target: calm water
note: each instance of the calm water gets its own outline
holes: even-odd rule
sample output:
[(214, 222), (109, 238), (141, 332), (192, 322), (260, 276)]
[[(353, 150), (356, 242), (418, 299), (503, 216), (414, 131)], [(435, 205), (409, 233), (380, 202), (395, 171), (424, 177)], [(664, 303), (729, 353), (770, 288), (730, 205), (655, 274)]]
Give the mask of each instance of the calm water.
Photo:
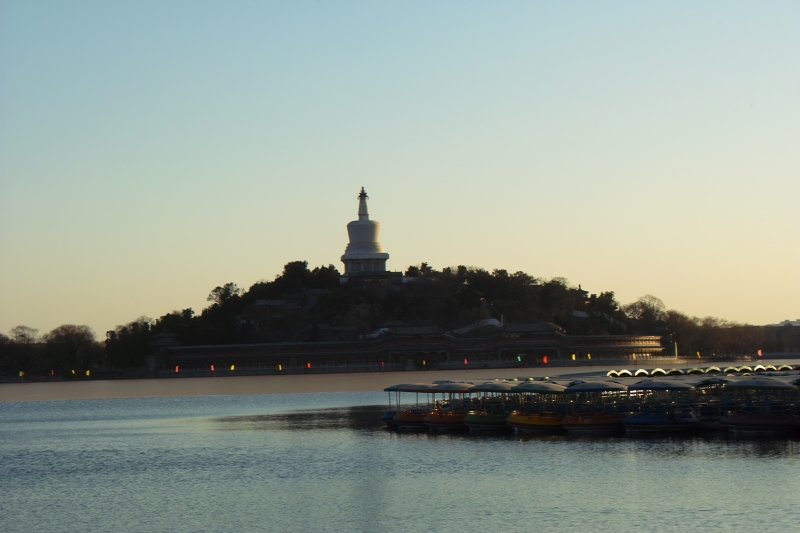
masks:
[(384, 431), (376, 421), (387, 398), (380, 393), (249, 396), (9, 403), (0, 404), (0, 531), (470, 531), (639, 530), (794, 531), (800, 521), (800, 441), (751, 441), (701, 438), (683, 439), (583, 439), (400, 435)]

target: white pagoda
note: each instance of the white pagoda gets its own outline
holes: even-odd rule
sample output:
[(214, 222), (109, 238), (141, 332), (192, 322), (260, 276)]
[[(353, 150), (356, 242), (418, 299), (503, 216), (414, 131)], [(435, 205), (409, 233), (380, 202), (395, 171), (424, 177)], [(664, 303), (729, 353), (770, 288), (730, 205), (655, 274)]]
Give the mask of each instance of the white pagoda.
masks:
[(386, 273), (386, 263), (390, 254), (383, 252), (378, 239), (380, 224), (376, 221), (370, 220), (367, 207), (368, 196), (363, 186), (359, 195), (358, 219), (347, 224), (349, 242), (341, 259), (345, 267), (344, 276), (374, 275)]

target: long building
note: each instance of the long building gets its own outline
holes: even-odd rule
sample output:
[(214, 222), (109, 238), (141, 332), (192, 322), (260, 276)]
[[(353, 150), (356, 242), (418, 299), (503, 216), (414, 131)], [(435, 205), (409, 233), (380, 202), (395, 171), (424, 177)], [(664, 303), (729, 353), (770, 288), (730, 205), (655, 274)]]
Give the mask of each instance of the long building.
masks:
[(433, 369), (526, 367), (570, 362), (599, 363), (605, 360), (646, 359), (661, 356), (665, 350), (660, 336), (629, 335), (569, 336), (552, 323), (500, 325), (497, 321), (487, 320), (466, 331), (446, 332), (430, 327), (412, 327), (400, 326), (385, 328), (353, 341), (301, 342), (192, 346), (177, 346), (166, 343), (159, 347), (150, 369), (161, 374), (176, 372), (193, 375), (206, 375), (210, 372), (228, 372), (264, 374), (315, 372), (389, 371)]

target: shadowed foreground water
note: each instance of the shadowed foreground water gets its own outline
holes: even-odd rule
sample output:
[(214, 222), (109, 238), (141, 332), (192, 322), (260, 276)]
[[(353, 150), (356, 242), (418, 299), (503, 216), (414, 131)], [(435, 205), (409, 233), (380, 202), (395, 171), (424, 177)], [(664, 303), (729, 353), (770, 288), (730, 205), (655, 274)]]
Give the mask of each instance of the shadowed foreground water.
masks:
[(572, 439), (560, 436), (536, 438), (405, 435), (384, 431), (378, 421), (385, 395), (378, 393), (328, 393), (258, 396), (128, 399), (8, 403), (2, 405), (0, 444), (0, 489), (3, 495), (1, 531), (542, 531), (590, 529), (601, 531), (657, 530), (792, 531), (800, 519), (796, 496), (800, 490), (800, 443), (796, 440), (729, 440), (724, 438)]

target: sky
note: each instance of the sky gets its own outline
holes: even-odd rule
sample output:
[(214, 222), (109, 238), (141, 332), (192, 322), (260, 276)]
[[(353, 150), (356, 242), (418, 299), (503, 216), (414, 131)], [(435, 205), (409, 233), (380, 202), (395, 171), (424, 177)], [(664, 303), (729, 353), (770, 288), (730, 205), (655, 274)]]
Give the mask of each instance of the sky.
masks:
[(43, 334), (63, 324), (89, 325), (100, 339), (117, 326), (187, 308), (201, 311), (212, 288), (232, 281), (245, 290), (258, 281), (274, 279), (291, 260), (342, 268), (347, 222), (357, 218), (357, 193), (366, 186), (371, 218), (378, 221), (390, 271), (426, 262), (437, 269), (458, 265), (526, 272), (543, 280), (560, 277), (593, 293), (613, 290), (622, 305), (651, 294), (685, 315), (765, 325), (800, 317), (800, 5), (795, 1), (469, 1), (373, 1), (141, 0), (136, 2), (4, 0), (0, 5), (0, 333), (25, 324)]

